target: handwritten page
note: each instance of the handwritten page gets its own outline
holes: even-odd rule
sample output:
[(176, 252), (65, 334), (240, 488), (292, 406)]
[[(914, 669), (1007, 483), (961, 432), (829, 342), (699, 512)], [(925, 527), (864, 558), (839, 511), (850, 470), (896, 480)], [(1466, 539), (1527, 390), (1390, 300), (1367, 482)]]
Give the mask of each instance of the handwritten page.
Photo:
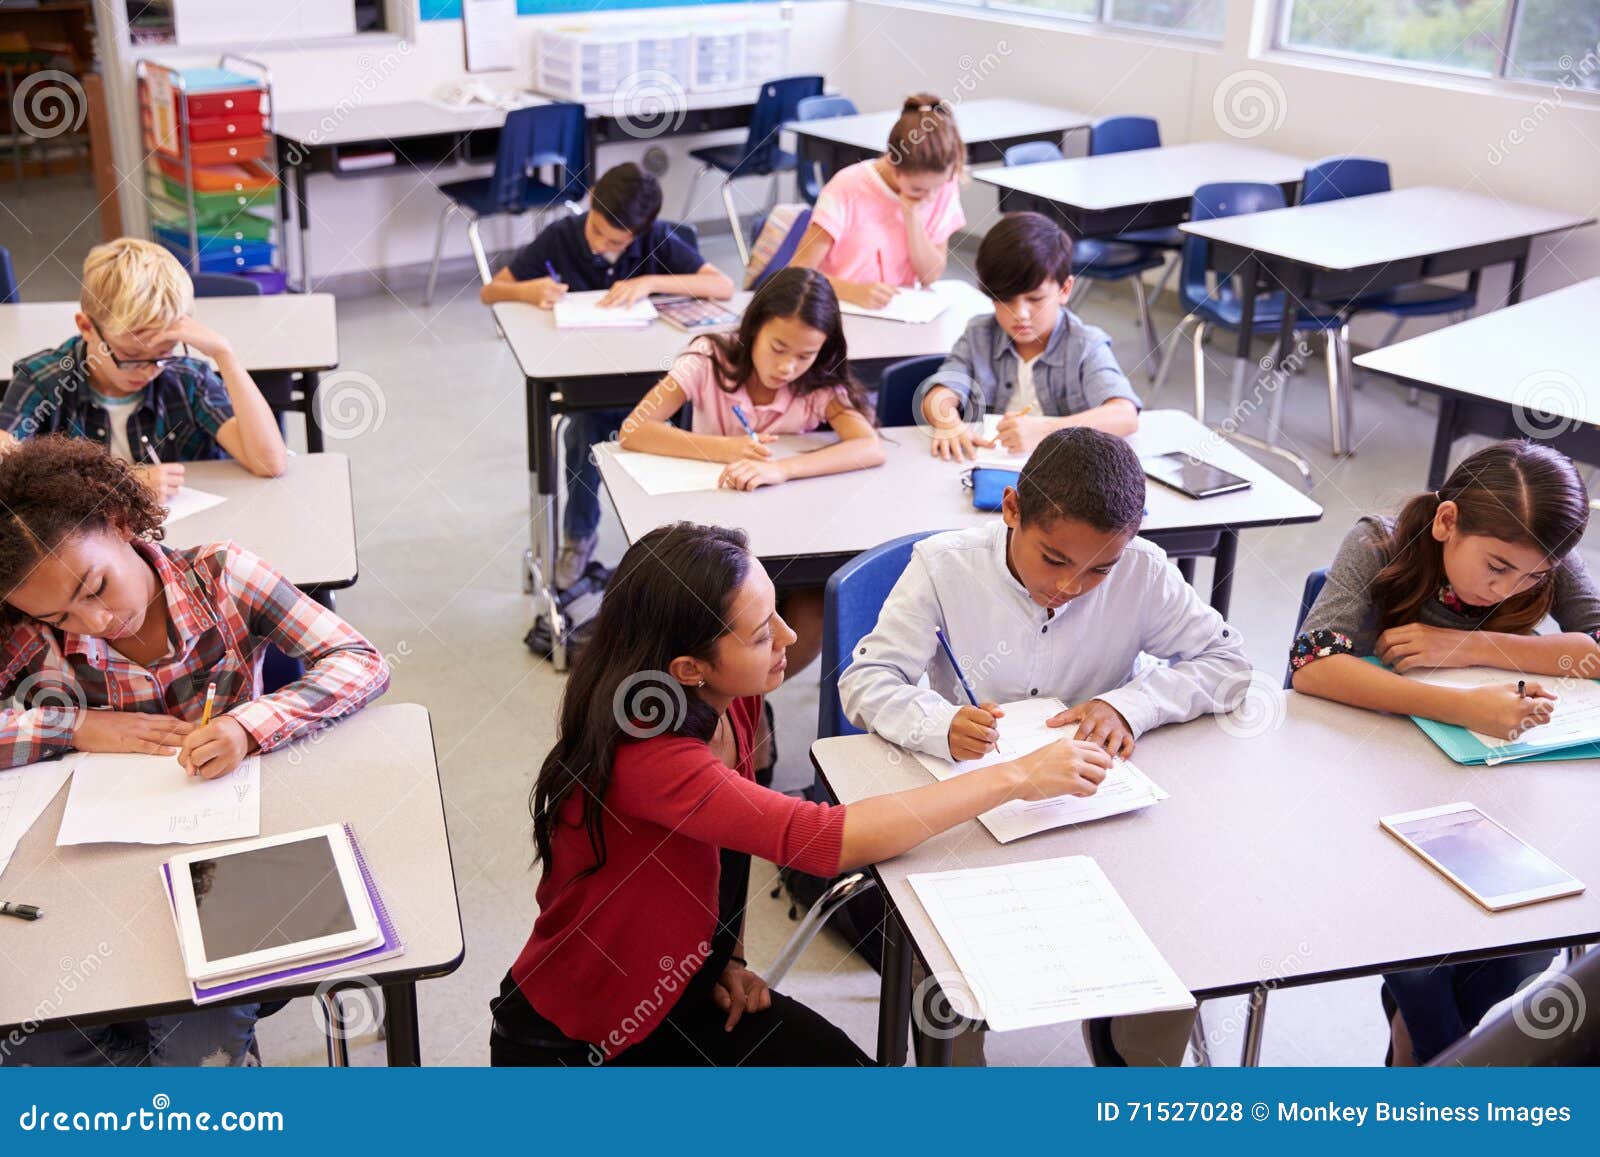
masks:
[(948, 302), (934, 289), (900, 289), (886, 305), (878, 309), (871, 309), (844, 301), (839, 302), (841, 312), (859, 316), (877, 318), (911, 324), (923, 324), (933, 321), (948, 308)]
[(226, 498), (185, 486), (180, 488), (174, 496), (166, 501), (167, 514), (163, 523), (168, 524), (224, 503)]
[[(1588, 679), (1530, 675), (1510, 670), (1484, 667), (1408, 671), (1404, 677), (1433, 685), (1467, 689), (1497, 684), (1514, 684), (1520, 680), (1537, 683), (1558, 697), (1550, 722), (1528, 729), (1511, 742), (1500, 737), (1474, 731), (1472, 735), (1490, 749), (1489, 762), (1494, 763), (1510, 758), (1600, 740), (1600, 683)], [(1502, 753), (1502, 758), (1496, 759), (1496, 752)]]
[(1001, 1031), (1095, 1018), (1192, 1008), (1195, 1001), (1092, 857), (1078, 856), (984, 868), (912, 875), (907, 878), (962, 973), (968, 993), (944, 986), (953, 1006)]
[(74, 753), (57, 760), (40, 762), (0, 772), (0, 873), (4, 872), (20, 841), (50, 803), (71, 774), (79, 756)]
[(569, 292), (556, 302), (553, 309), (557, 329), (577, 329), (644, 328), (654, 321), (658, 315), (655, 307), (647, 297), (629, 306), (600, 307), (598, 303), (608, 291), (591, 291)]
[(189, 776), (173, 756), (97, 753), (80, 755), (57, 840), (57, 846), (97, 843), (198, 844), (260, 835), (260, 758), (252, 756), (231, 774), (211, 780)]
[[(636, 483), (649, 495), (659, 495), (716, 490), (727, 463), (623, 450), (611, 446), (608, 451)], [(829, 433), (786, 436), (768, 444), (775, 460), (815, 450), (837, 442), (837, 437)]]

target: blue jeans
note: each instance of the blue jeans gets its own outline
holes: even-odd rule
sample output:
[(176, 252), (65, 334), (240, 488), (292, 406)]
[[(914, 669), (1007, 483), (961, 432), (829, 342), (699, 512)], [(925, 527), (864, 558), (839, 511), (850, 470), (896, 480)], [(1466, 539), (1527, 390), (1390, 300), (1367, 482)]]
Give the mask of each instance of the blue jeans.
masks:
[(600, 475), (589, 450), (593, 444), (607, 440), (617, 432), (631, 411), (620, 409), (576, 412), (568, 415), (564, 438), (565, 459), (566, 503), (563, 519), (563, 537), (567, 541), (589, 538), (596, 533), (600, 518)]
[(145, 1020), (52, 1031), (24, 1037), (18, 1044), (12, 1034), (0, 1035), (0, 1066), (239, 1067), (260, 1065), (254, 1030), (261, 1006), (248, 1004), (216, 1008), (200, 1008)]
[(1395, 1000), (1409, 1032), (1417, 1062), (1424, 1065), (1455, 1042), (1469, 1033), (1491, 1007), (1512, 994), (1522, 982), (1544, 971), (1554, 958), (1555, 952), (1539, 952), (1462, 964), (1441, 965), (1435, 968), (1385, 974), (1384, 983)]

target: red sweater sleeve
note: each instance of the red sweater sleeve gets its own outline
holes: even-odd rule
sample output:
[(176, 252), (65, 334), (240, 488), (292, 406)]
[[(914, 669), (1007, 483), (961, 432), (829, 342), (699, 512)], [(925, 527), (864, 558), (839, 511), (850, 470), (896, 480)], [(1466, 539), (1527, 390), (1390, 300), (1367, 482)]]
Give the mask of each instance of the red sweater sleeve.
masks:
[(705, 843), (758, 856), (774, 863), (825, 877), (837, 873), (841, 854), (845, 808), (797, 799), (754, 783), (720, 761), (703, 742), (689, 738), (664, 737), (619, 748), (613, 762), (613, 780), (607, 795), (607, 806), (625, 825), (632, 816)]

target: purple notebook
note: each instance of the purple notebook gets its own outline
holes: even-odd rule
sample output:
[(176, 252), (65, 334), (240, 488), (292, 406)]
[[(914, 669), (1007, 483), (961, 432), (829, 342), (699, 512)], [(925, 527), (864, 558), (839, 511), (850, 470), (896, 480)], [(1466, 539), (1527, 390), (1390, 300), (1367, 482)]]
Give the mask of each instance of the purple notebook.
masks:
[[(405, 951), (351, 827), (347, 822), (343, 827), (360, 871), (382, 934), (380, 943), (345, 956), (322, 960), (204, 987), (191, 983), (195, 1004), (202, 1005), (255, 991), (274, 988), (348, 970), (356, 966), (398, 956)], [(173, 892), (169, 864), (163, 864), (161, 870), (171, 903)]]

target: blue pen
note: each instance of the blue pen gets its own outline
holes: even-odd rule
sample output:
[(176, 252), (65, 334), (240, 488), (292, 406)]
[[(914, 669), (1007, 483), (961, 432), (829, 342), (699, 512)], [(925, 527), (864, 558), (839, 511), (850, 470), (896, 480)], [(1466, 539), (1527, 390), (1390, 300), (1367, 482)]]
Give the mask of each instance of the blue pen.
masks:
[(758, 443), (760, 439), (756, 431), (744, 412), (741, 404), (734, 403), (732, 407), (733, 414), (743, 427), (751, 440)]
[[(955, 672), (963, 690), (973, 707), (981, 710), (981, 706), (973, 688), (966, 676), (942, 628), (936, 628), (936, 638)], [(995, 748), (998, 753), (1001, 749), (997, 741)]]
[(562, 284), (562, 278), (548, 259), (544, 264), (549, 278), (557, 284)]

